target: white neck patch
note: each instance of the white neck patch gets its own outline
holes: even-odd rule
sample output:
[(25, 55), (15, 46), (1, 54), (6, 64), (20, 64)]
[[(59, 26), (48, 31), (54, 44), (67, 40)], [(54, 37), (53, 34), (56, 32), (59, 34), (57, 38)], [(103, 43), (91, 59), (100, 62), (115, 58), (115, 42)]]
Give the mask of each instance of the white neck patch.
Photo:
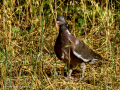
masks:
[(68, 34), (71, 34), (68, 29), (66, 30)]

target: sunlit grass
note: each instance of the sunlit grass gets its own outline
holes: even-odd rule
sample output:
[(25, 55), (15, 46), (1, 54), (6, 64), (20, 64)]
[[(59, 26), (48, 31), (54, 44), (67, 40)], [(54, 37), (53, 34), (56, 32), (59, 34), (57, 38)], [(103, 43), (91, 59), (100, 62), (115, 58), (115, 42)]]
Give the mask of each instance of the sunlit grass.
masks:
[[(118, 19), (120, 14), (111, 0), (111, 3), (106, 0), (104, 6), (102, 1), (99, 5), (99, 3), (94, 1), (85, 1), (83, 0), (79, 1), (71, 0), (67, 2), (59, 1), (55, 0), (51, 1), (52, 0), (34, 1), (15, 0), (9, 1), (3, 0), (3, 6), (0, 2), (1, 9), (0, 7), (0, 21), (0, 29), (1, 27), (0, 34), (0, 89), (8, 89), (12, 90), (19, 89), (28, 89), (59, 90), (63, 89), (68, 90), (98, 89), (102, 89), (106, 90), (108, 89), (112, 89), (116, 90), (120, 88), (120, 47), (120, 32)], [(57, 14), (61, 14), (65, 16), (67, 20), (69, 30), (74, 36), (78, 38), (83, 40), (92, 49), (103, 57), (110, 60), (111, 62), (106, 63), (100, 66), (97, 64), (87, 64), (87, 68), (84, 76), (84, 80), (80, 80), (76, 82), (72, 80), (66, 80), (65, 77), (67, 76), (68, 70), (64, 63), (57, 58), (54, 52), (54, 44), (57, 37), (59, 31), (55, 23)], [(80, 77), (81, 71), (79, 64), (74, 70), (72, 74), (73, 77)], [(116, 1), (115, 5), (119, 5)]]

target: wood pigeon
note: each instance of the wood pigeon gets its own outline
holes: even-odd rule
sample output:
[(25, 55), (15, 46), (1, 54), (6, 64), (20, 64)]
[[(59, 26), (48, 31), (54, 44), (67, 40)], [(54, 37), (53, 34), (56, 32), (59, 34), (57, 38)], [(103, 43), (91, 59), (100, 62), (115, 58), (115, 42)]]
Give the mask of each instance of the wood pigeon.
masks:
[(67, 27), (66, 20), (64, 16), (62, 15), (58, 15), (56, 20), (58, 21), (56, 22), (59, 27), (59, 34), (57, 38), (55, 43), (54, 50), (56, 54), (56, 55), (61, 61), (62, 59), (64, 63), (67, 63), (67, 65), (70, 64), (69, 74), (69, 78), (70, 80), (71, 76), (73, 69), (72, 71), (73, 66), (77, 66), (75, 65), (80, 64), (80, 66), (82, 70), (81, 80), (83, 78), (86, 67), (85, 63), (90, 62), (101, 62), (103, 58), (98, 54), (96, 53), (90, 48), (81, 40), (76, 38), (73, 36), (72, 36)]

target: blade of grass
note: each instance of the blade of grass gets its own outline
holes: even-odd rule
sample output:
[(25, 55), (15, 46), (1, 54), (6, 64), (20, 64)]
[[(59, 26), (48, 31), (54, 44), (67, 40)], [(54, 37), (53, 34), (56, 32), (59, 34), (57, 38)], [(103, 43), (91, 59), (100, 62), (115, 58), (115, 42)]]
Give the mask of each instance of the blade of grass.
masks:
[(12, 77), (12, 67), (11, 58), (10, 60), (10, 90), (12, 90), (12, 79), (11, 81)]
[(114, 44), (115, 47), (116, 42), (117, 34), (118, 36), (119, 25), (118, 26), (116, 32)]
[(4, 85), (5, 89), (3, 90), (7, 90), (6, 89), (7, 85), (6, 87), (7, 81), (7, 66), (8, 54), (8, 50), (6, 46), (5, 44), (5, 47), (6, 56), (5, 63), (5, 74)]
[(43, 57), (44, 59), (43, 55), (43, 51), (42, 53), (43, 48), (44, 36), (44, 31), (43, 26), (44, 28), (43, 22), (44, 24), (43, 18), (43, 16), (41, 19), (42, 25), (41, 38), (41, 50), (40, 59), (41, 63), (40, 61), (41, 65), (41, 80), (42, 88), (41, 89), (43, 90), (44, 87), (43, 82), (43, 64), (44, 60)]

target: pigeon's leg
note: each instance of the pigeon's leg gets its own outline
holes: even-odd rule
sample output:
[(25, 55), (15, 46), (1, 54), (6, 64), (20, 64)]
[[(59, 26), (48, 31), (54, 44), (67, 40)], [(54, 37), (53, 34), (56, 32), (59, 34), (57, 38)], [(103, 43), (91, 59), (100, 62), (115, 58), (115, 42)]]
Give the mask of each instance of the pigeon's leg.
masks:
[[(82, 72), (80, 80), (82, 80), (84, 76), (84, 74), (86, 67), (85, 63), (81, 63), (80, 66), (82, 70)], [(74, 81), (78, 81), (80, 79), (76, 78), (75, 77)]]
[(73, 65), (70, 64), (69, 66), (67, 63), (67, 67), (69, 70), (68, 75), (69, 76), (65, 78), (68, 79), (68, 77), (70, 81), (72, 79), (71, 75), (73, 71), (73, 69), (72, 71)]
[(81, 80), (84, 76), (84, 74), (86, 67), (85, 63), (81, 63), (80, 66), (82, 70)]
[(69, 69), (69, 72), (68, 77), (65, 78), (67, 81), (69, 77), (69, 81), (70, 80), (72, 79), (71, 75), (73, 71), (72, 69)]
[(69, 69), (69, 79), (71, 79), (71, 75), (73, 70), (71, 69)]

